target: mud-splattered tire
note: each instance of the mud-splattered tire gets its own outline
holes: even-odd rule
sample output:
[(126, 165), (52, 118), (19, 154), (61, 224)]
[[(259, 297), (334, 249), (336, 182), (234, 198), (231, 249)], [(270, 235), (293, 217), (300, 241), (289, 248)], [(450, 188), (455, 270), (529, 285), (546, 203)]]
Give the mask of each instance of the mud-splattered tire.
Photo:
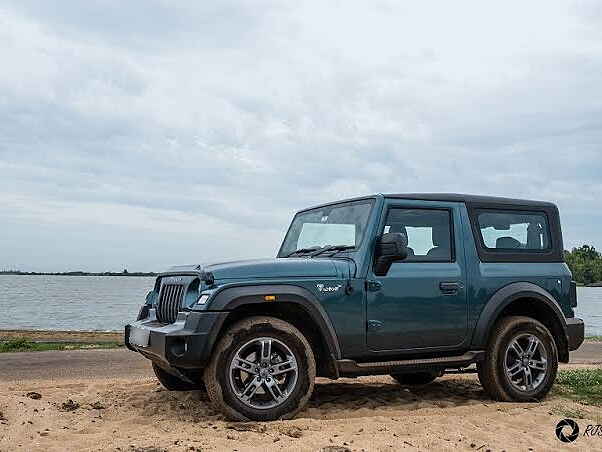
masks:
[(198, 383), (193, 384), (183, 380), (172, 374), (168, 372), (156, 364), (152, 363), (153, 370), (157, 378), (164, 388), (170, 391), (183, 391), (202, 390), (204, 389), (204, 385), (200, 378)]
[(557, 347), (553, 338), (548, 329), (540, 322), (529, 317), (521, 316), (509, 316), (501, 319), (495, 326), (490, 336), (484, 361), (477, 364), (478, 376), (483, 387), (492, 399), (499, 401), (518, 402), (531, 402), (540, 400), (545, 397), (550, 390), (556, 377), (558, 365), (558, 356)]
[(425, 371), (426, 372), (407, 373), (395, 374), (391, 374), (391, 377), (398, 381), (402, 385), (425, 385), (430, 383), (434, 381), (440, 374), (435, 372), (431, 372)]
[(214, 350), (209, 366), (205, 369), (204, 378), (209, 398), (215, 408), (223, 412), (229, 419), (243, 421), (267, 421), (281, 419), (290, 419), (304, 407), (313, 391), (316, 368), (314, 355), (309, 343), (299, 330), (287, 322), (267, 316), (257, 316), (245, 319), (231, 326), (219, 341)]

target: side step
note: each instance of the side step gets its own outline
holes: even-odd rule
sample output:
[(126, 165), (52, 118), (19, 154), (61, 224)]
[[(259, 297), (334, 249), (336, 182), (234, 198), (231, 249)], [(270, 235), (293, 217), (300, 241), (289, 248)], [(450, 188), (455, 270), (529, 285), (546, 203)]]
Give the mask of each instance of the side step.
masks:
[(399, 372), (410, 372), (416, 370), (432, 369), (435, 370), (444, 370), (448, 368), (463, 368), (483, 359), (485, 351), (470, 351), (458, 356), (454, 356), (431, 358), (401, 360), (381, 362), (367, 362), (358, 363), (353, 360), (344, 359), (336, 362), (340, 376), (353, 376), (366, 375), (387, 374)]

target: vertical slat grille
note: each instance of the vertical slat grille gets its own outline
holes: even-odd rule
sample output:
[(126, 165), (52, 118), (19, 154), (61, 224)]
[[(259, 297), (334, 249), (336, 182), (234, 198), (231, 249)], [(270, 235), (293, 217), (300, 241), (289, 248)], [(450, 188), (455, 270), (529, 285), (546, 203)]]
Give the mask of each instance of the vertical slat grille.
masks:
[(179, 310), (182, 304), (184, 291), (184, 286), (179, 284), (164, 284), (162, 288), (157, 307), (156, 312), (158, 320), (163, 323), (173, 323), (176, 321)]

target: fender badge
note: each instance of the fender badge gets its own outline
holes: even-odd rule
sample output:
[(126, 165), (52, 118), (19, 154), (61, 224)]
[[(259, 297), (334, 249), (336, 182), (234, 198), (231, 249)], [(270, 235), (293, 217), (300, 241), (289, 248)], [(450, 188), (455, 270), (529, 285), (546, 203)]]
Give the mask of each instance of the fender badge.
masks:
[(319, 292), (337, 292), (342, 286), (342, 284), (340, 284), (333, 286), (327, 286), (324, 284), (316, 284), (316, 286)]

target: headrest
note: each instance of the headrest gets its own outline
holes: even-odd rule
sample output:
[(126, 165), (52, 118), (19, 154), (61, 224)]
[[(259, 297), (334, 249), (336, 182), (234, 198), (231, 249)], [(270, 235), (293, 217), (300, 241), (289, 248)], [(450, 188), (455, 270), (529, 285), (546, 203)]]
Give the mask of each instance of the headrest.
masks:
[(407, 236), (407, 232), (406, 227), (402, 224), (398, 224), (400, 223), (396, 224), (392, 224), (390, 227), (389, 232), (392, 233), (402, 233)]
[(507, 249), (513, 249), (520, 248), (520, 243), (517, 239), (510, 237), (501, 237), (496, 240), (496, 248)]

